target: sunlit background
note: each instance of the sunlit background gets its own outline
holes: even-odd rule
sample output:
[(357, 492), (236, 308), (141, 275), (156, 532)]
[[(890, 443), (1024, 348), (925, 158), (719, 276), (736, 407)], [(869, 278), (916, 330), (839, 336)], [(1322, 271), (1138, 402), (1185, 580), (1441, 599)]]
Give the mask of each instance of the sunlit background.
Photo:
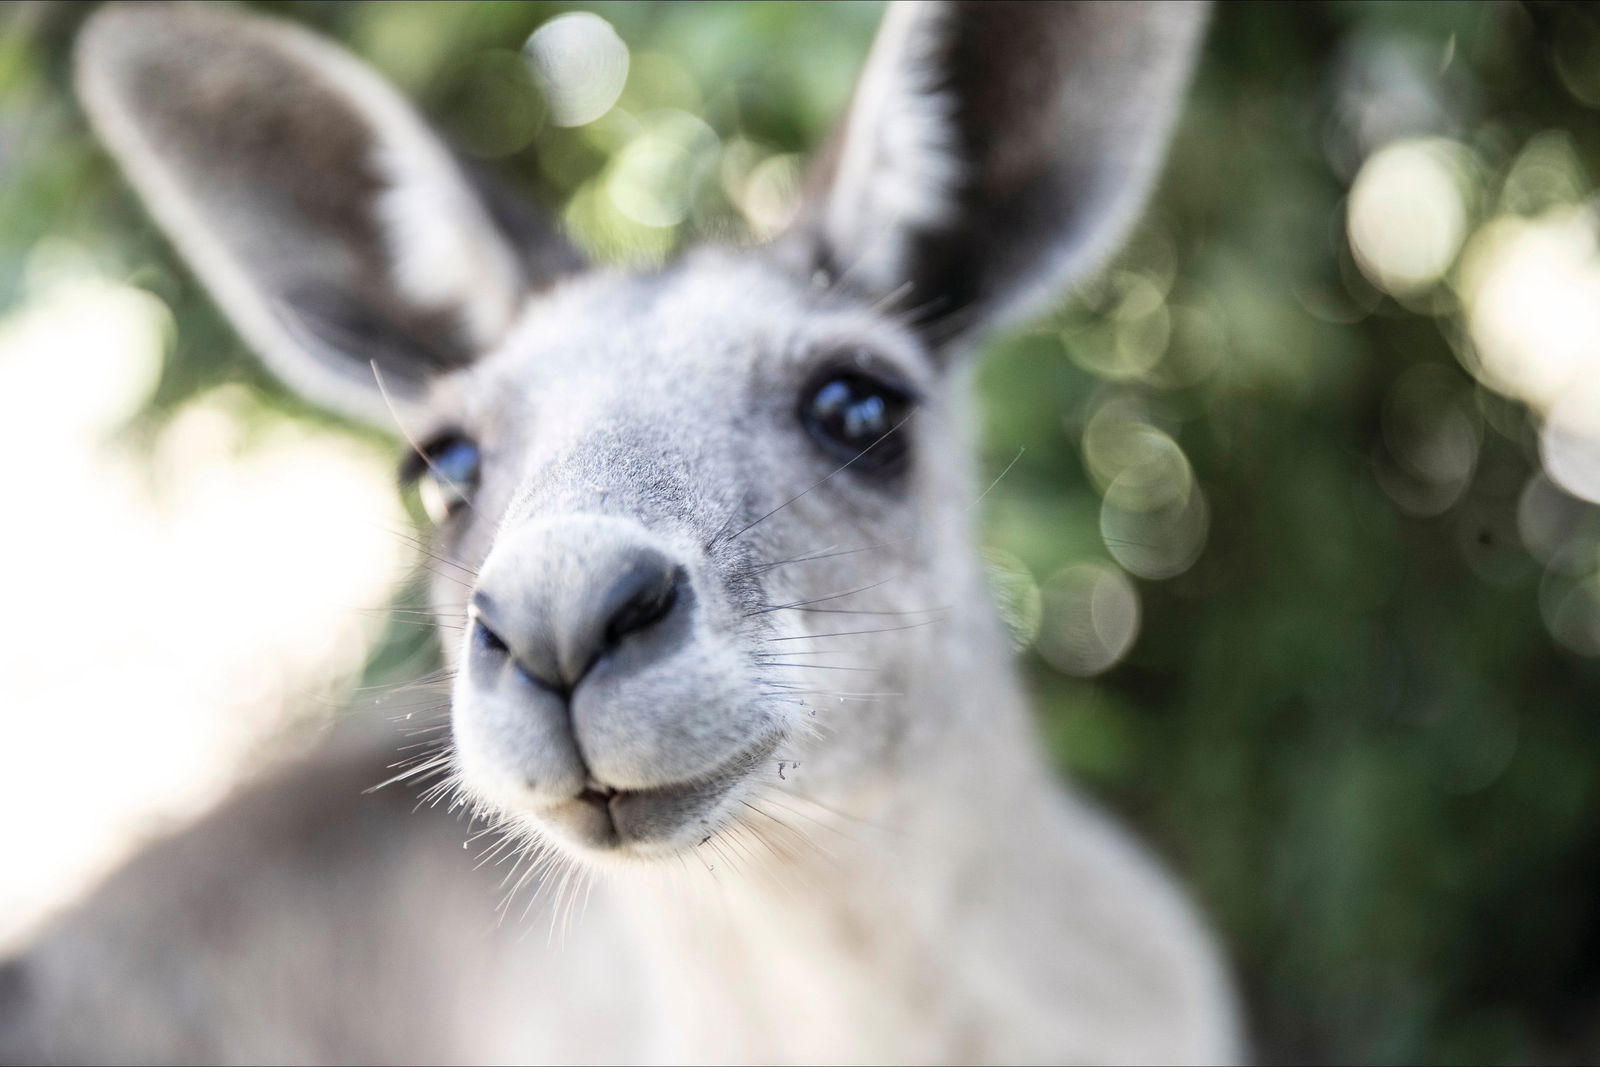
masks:
[[(989, 477), (1017, 461), (986, 500), (986, 558), (1060, 763), (1139, 828), (1194, 887), (1237, 963), (1263, 1057), (1362, 1062), (1586, 1060), (1600, 1055), (1600, 662), (1600, 11), (1579, 4), (1225, 4), (1157, 202), (1128, 250), (1058, 315), (993, 347), (980, 375)], [(0, 14), (0, 438), (7, 459), (1, 540), (9, 605), (0, 626), (5, 771), (0, 780), (0, 946), (14, 944), (144, 839), (194, 817), (235, 781), (351, 705), (350, 686), (427, 669), (424, 639), (385, 610), (414, 567), (411, 513), (390, 489), (393, 444), (311, 412), (258, 371), (88, 138), (66, 86), (67, 44), (88, 5), (10, 4)], [(690, 233), (742, 240), (779, 231), (792, 213), (804, 156), (842, 106), (880, 10), (876, 4), (264, 3), (342, 39), (405, 87), (460, 145), (558, 207), (576, 240), (600, 261), (652, 263)]]

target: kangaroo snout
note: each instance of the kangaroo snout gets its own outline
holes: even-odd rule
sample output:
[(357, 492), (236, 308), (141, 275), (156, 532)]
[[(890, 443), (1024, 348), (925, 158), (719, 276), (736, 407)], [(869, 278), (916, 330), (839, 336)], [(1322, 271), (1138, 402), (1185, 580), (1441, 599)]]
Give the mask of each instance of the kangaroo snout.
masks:
[(710, 811), (776, 737), (752, 692), (740, 684), (746, 668), (735, 641), (709, 626), (695, 558), (633, 521), (609, 516), (578, 515), (543, 519), (502, 531), (483, 566), (470, 605), (455, 690), (454, 727), (463, 777), (478, 791), (579, 843), (606, 847), (669, 836)]
[(658, 628), (688, 597), (679, 594), (685, 579), (685, 570), (652, 546), (620, 544), (600, 559), (588, 559), (571, 584), (536, 584), (530, 590), (521, 575), (511, 574), (509, 581), (481, 582), (472, 599), (470, 669), (494, 674), (513, 669), (530, 679), (569, 697), (595, 665), (629, 639), (645, 639), (646, 632)]

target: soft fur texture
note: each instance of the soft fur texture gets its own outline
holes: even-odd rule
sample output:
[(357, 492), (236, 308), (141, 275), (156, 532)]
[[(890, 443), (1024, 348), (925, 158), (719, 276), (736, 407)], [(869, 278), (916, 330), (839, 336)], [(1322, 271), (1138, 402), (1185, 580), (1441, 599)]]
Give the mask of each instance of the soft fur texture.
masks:
[[(514, 226), (383, 84), (341, 52), (286, 24), (211, 8), (114, 8), (89, 26), (80, 53), (80, 83), (94, 123), (239, 327), (286, 378), (359, 415), (385, 406), (355, 368), (377, 360), (413, 441), (465, 435), (483, 447), (481, 482), (439, 531), (435, 609), (467, 626), (444, 644), (453, 670), (452, 750), (423, 767), (530, 850), (511, 909), (549, 913), (552, 941), (493, 926), (493, 898), (443, 816), (358, 792), (379, 777), (386, 743), (357, 729), (323, 756), (245, 794), (194, 831), (147, 853), (9, 967), (0, 986), (0, 1053), (6, 1060), (920, 1062), (1218, 1062), (1240, 1055), (1230, 987), (1210, 941), (1172, 881), (1090, 805), (1055, 781), (1034, 735), (974, 547), (964, 354), (982, 331), (1026, 313), (1113, 247), (1151, 183), (1204, 19), (1192, 4), (948, 4), (893, 7), (846, 126), (794, 231), (767, 249), (696, 251), (651, 274), (584, 271), (545, 225)], [(818, 450), (796, 414), (815, 382), (845, 371), (893, 380), (916, 397), (905, 470), (878, 477)], [(518, 647), (593, 628), (609, 582), (642, 559), (667, 562), (679, 591), (661, 617), (614, 640), (572, 685), (552, 684)]]

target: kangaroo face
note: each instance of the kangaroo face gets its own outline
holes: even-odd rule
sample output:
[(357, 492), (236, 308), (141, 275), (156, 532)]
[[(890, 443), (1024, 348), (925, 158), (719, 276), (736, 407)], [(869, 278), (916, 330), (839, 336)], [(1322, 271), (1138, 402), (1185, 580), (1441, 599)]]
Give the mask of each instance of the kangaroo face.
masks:
[(949, 450), (940, 377), (916, 336), (855, 300), (755, 257), (703, 252), (652, 276), (583, 276), (535, 302), (495, 352), (438, 384), (411, 473), (441, 502), (441, 550), (477, 571), (471, 583), (445, 564), (435, 582), (436, 610), (466, 618), (464, 637), (446, 649), (454, 667), (453, 730), (464, 787), (576, 848), (646, 855), (694, 844), (740, 813), (744, 791), (812, 749), (820, 726), (844, 749), (860, 747), (853, 726), (883, 731), (898, 702), (853, 698), (840, 716), (829, 694), (890, 692), (903, 672), (894, 643), (858, 635), (937, 621), (937, 570), (919, 535), (936, 514), (938, 453)]
[(91, 20), (76, 52), (79, 91), (93, 122), (158, 218), (241, 332), (282, 376), (319, 400), (407, 436), (418, 452), (407, 469), (439, 507), (437, 609), (464, 622), (464, 636), (445, 645), (455, 673), (452, 724), (461, 788), (544, 837), (591, 856), (654, 857), (692, 845), (740, 814), (750, 791), (802, 758), (812, 787), (852, 788), (908, 759), (909, 738), (949, 729), (961, 691), (983, 701), (961, 641), (941, 638), (942, 610), (986, 613), (967, 518), (973, 499), (959, 433), (959, 358), (986, 329), (1029, 313), (1106, 254), (1148, 190), (1205, 16), (1193, 3), (893, 3), (833, 153), (818, 168), (794, 229), (763, 250), (693, 252), (658, 272), (630, 275), (591, 270), (545, 218), (512, 202), (460, 161), (391, 87), (351, 55), (291, 24), (202, 5), (113, 5)]

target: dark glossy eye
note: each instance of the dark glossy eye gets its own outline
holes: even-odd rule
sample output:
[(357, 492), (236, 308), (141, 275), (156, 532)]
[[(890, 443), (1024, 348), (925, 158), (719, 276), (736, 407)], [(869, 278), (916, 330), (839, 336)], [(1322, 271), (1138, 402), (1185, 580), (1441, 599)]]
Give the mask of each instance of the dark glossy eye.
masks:
[(858, 471), (891, 472), (904, 464), (910, 439), (904, 424), (915, 406), (909, 392), (874, 376), (855, 371), (837, 371), (822, 376), (801, 395), (800, 419), (813, 438), (826, 453)]
[(478, 484), (480, 470), (481, 454), (477, 445), (463, 436), (452, 434), (437, 439), (424, 447), (421, 455), (413, 455), (402, 472), (402, 479), (417, 482), (419, 497), (424, 509), (432, 520), (440, 523), (468, 503)]

